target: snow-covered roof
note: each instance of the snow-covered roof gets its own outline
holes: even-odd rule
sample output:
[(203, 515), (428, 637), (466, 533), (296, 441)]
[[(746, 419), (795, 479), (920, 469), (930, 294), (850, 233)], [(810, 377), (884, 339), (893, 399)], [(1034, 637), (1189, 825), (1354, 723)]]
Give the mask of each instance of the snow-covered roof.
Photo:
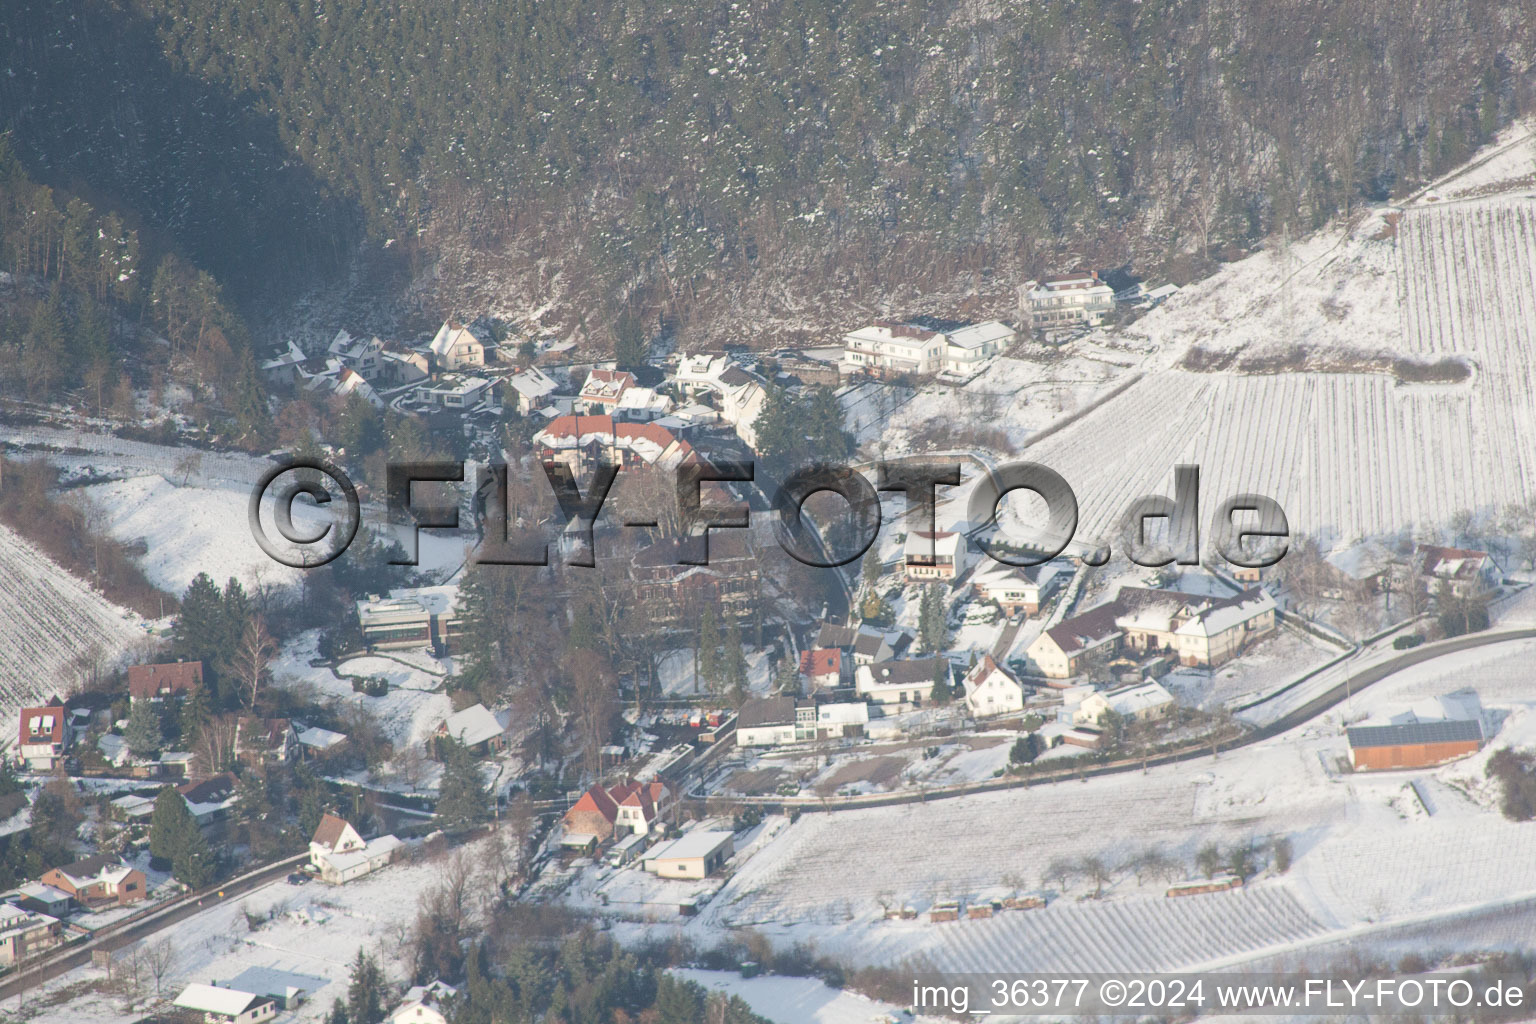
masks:
[(174, 1002), (175, 1006), (198, 1011), (236, 1017), (258, 1002), (263, 1001), (266, 997), (247, 992), (198, 983), (187, 986)]
[(941, 531), (932, 532), (924, 531), (911, 531), (905, 536), (904, 553), (909, 560), (936, 557), (956, 558), (964, 542), (960, 534), (955, 532)]
[(446, 320), (428, 347), (432, 353), (439, 356), (449, 355), (456, 347), (465, 344), (481, 345), (480, 339), (464, 325)]
[(466, 746), (472, 746), (489, 740), (503, 733), (506, 727), (482, 704), (477, 703), (455, 713), (447, 718), (441, 727), (445, 733)]
[(996, 320), (991, 320), (958, 328), (946, 333), (949, 346), (965, 349), (973, 349), (982, 347), (988, 344), (1005, 340), (1014, 336), (1015, 332), (1012, 328)]
[(664, 843), (654, 848), (646, 854), (644, 859), (648, 862), (659, 860), (676, 860), (706, 857), (732, 841), (734, 835), (730, 831), (696, 830), (670, 842)]
[(342, 853), (330, 852), (320, 853), (319, 857), (338, 873), (342, 873), (389, 853), (403, 846), (403, 842), (393, 835), (383, 835), (368, 841), (362, 848)]
[(1174, 699), (1172, 695), (1162, 684), (1155, 682), (1147, 682), (1109, 691), (1103, 695), (1108, 706), (1118, 714), (1129, 717), (1146, 710), (1162, 707), (1172, 703)]
[(1186, 635), (1215, 636), (1267, 612), (1272, 612), (1277, 608), (1273, 598), (1268, 592), (1260, 588), (1255, 588), (1218, 603), (1203, 611), (1194, 618), (1180, 626), (1177, 632)]
[(318, 727), (311, 727), (298, 731), (298, 740), (300, 744), (315, 749), (325, 750), (333, 748), (348, 739), (345, 734)]
[(527, 398), (534, 399), (543, 397), (554, 392), (558, 386), (555, 381), (537, 367), (531, 367), (511, 376), (508, 380), (509, 385), (517, 392)]

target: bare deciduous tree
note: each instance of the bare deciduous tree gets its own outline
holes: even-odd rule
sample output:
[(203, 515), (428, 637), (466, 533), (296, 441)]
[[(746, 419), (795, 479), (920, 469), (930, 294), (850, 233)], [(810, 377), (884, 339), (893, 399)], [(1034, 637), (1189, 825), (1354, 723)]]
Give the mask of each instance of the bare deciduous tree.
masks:
[(199, 730), (193, 754), (201, 774), (210, 775), (215, 774), (227, 768), (233, 761), (238, 720), (233, 716), (221, 716), (208, 720)]
[(268, 631), (262, 618), (256, 615), (247, 624), (243, 632), (233, 660), (236, 674), (241, 684), (242, 697), (248, 708), (254, 709), (259, 691), (269, 664), (277, 649), (276, 641)]
[(170, 937), (166, 936), (157, 942), (144, 947), (141, 958), (147, 972), (154, 982), (156, 996), (160, 997), (163, 983), (175, 968), (178, 958), (178, 952)]

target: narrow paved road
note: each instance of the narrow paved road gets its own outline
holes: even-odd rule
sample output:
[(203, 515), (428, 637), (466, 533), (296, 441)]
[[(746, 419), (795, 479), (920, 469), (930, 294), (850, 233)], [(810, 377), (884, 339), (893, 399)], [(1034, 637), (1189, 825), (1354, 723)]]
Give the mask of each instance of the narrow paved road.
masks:
[(97, 949), (114, 951), (180, 922), (216, 904), (226, 903), (286, 875), (307, 859), (307, 854), (300, 854), (272, 864), (221, 886), (213, 886), (199, 894), (191, 894), (174, 904), (143, 918), (118, 926), (108, 926), (80, 945), (63, 950), (34, 964), (21, 973), (7, 978), (0, 985), (0, 1001), (22, 995), (38, 986), (90, 961), (92, 953)]

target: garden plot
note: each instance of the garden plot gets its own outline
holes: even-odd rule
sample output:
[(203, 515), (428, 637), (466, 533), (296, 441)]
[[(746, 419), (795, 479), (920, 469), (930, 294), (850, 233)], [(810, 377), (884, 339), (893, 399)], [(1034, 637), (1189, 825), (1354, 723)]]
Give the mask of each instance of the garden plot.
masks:
[[(694, 674), (694, 651), (690, 648), (665, 651), (658, 660), (657, 680), (664, 694), (670, 697), (710, 696), (714, 691), (709, 683)], [(747, 649), (744, 644), (744, 653), (747, 664), (747, 687), (750, 694), (764, 695), (769, 692), (772, 682), (772, 673), (767, 651)], [(723, 638), (725, 631), (723, 627), (721, 633)]]
[[(310, 688), (319, 699), (365, 709), (395, 745), (423, 743), (454, 708), (443, 689), (443, 675), (451, 666), (451, 660), (432, 665), (433, 671), (381, 655), (358, 657), (339, 664), (335, 669), (311, 666), (309, 662), (317, 658), (318, 631), (308, 631), (285, 645), (272, 665), (274, 684), (287, 688)], [(352, 677), (364, 678), (380, 675), (391, 685), (387, 695), (370, 697), (353, 690)], [(407, 651), (411, 661), (433, 661), (424, 654)]]
[[(19, 707), (39, 703), (55, 693), (64, 695), (83, 667), (95, 662), (106, 669), (121, 661), (126, 653), (150, 642), (145, 623), (134, 614), (115, 606), (9, 529), (0, 526), (0, 717), (13, 723)], [(14, 736), (14, 728), (6, 733), (8, 743)]]

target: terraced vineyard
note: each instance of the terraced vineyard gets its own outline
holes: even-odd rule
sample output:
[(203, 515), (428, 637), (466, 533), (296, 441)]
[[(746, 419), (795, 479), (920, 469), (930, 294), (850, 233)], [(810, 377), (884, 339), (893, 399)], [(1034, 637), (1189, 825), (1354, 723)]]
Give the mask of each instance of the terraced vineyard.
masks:
[[(78, 674), (77, 660), (95, 655), (109, 665), (146, 635), (130, 614), (118, 608), (30, 546), (22, 537), (0, 526), (0, 720), (14, 722), (17, 708), (68, 690)], [(13, 728), (3, 735), (7, 745), (15, 739)]]
[(1125, 972), (1173, 971), (1321, 936), (1327, 929), (1308, 915), (1283, 885), (1270, 885), (1254, 889), (1175, 899), (1153, 897), (1106, 903), (1062, 901), (1039, 911), (1001, 913), (993, 918), (891, 929), (883, 940), (877, 931), (867, 955), (873, 963), (895, 963), (917, 955), (937, 970), (959, 972)]
[(1388, 373), (1215, 374), (1168, 369), (1150, 374), (1107, 405), (1029, 450), (1030, 457), (1059, 469), (1076, 489), (1081, 507), (1080, 538), (1108, 538), (1128, 502), (1142, 494), (1171, 492), (1173, 465), (1195, 462), (1202, 470), (1202, 509), (1207, 521), (1220, 499), (1252, 490), (1279, 500), (1295, 531), (1345, 538), (1391, 533), (1416, 526), (1442, 528), (1459, 509), (1488, 514), (1536, 493), (1536, 199), (1504, 197), (1407, 211), (1401, 223), (1397, 283), (1402, 300), (1400, 352), (1419, 361), (1453, 358), (1469, 363), (1473, 375), (1462, 383), (1407, 383)]

